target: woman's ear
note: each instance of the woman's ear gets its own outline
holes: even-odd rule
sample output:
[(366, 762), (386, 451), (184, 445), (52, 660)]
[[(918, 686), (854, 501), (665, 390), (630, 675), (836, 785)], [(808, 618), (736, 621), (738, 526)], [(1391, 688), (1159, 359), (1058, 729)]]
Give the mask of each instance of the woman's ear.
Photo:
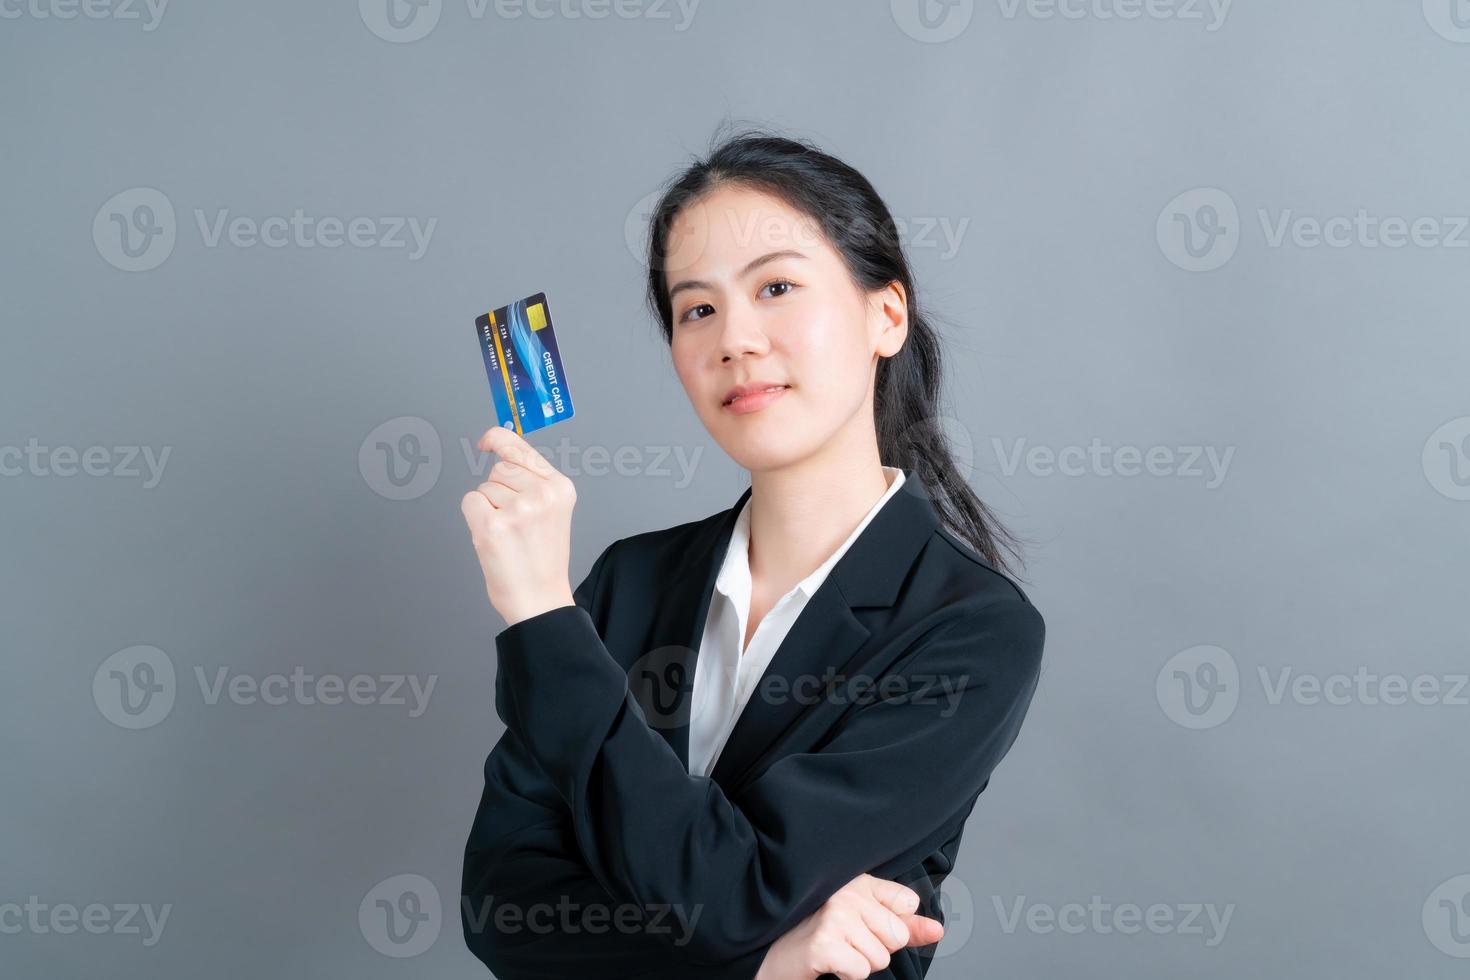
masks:
[(891, 357), (901, 349), (906, 339), (908, 330), (908, 310), (905, 290), (902, 284), (896, 280), (884, 287), (871, 293), (869, 297), (869, 321), (870, 339), (876, 354), (883, 357)]

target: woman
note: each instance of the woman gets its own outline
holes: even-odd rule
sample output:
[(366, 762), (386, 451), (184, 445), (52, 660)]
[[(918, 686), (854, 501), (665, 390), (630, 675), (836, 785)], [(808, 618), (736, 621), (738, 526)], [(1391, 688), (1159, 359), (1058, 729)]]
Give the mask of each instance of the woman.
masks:
[(568, 577), (574, 485), (511, 429), (491, 428), (478, 445), (500, 458), (462, 505), (492, 604), (508, 625), (497, 636), (496, 709), (508, 729), (485, 763), (485, 790), (466, 849), (461, 913), (467, 944), (501, 980), (529, 977), (922, 977), (940, 932), (938, 885), (953, 866), (965, 819), (1018, 732), (1038, 679), (1045, 622), (1020, 588), (999, 570), (1016, 545), (960, 477), (932, 415), (941, 358), (886, 206), (861, 174), (810, 145), (758, 132), (731, 138), (684, 172), (655, 208), (649, 247), (649, 294), (689, 401), (715, 441), (752, 476), (735, 506), (704, 519), (619, 540), (603, 551), (575, 591)]

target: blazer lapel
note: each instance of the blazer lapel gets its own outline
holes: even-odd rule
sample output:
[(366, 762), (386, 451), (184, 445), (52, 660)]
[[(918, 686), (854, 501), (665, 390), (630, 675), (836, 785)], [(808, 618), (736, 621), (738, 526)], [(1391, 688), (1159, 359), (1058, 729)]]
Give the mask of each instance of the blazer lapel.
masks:
[(646, 654), (633, 669), (652, 672), (653, 676), (630, 678), (633, 695), (657, 732), (669, 743), (687, 770), (690, 714), (697, 653), (714, 587), (738, 514), (752, 490), (748, 486), (733, 506), (705, 528), (701, 536), (693, 542), (680, 565), (670, 570), (667, 586), (659, 598), (651, 638), (657, 645), (654, 655)]
[[(811, 597), (784, 638), (741, 713), (710, 775), (724, 788), (732, 791), (775, 748), (778, 741), (821, 689), (812, 685), (830, 669), (844, 673), (871, 633), (852, 612), (857, 607), (891, 607), (915, 559), (939, 522), (927, 489), (913, 470), (905, 467), (905, 483), (878, 512)], [(706, 573), (690, 646), (696, 658), (710, 596), (739, 508), (750, 494), (749, 488), (724, 521), (715, 559)], [(688, 725), (679, 729), (686, 768)]]

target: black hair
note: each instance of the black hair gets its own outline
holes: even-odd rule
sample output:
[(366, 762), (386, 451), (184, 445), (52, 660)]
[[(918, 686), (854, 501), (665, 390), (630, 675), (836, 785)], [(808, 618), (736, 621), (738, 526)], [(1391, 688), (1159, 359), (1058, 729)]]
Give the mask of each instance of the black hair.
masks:
[(863, 174), (805, 140), (784, 137), (762, 128), (746, 128), (714, 143), (704, 159), (696, 159), (671, 182), (651, 212), (648, 247), (648, 303), (659, 320), (666, 342), (672, 343), (673, 319), (666, 272), (669, 230), (682, 208), (727, 185), (743, 186), (769, 193), (820, 224), (826, 239), (837, 249), (856, 285), (868, 292), (899, 282), (907, 295), (908, 335), (901, 349), (893, 356), (881, 358), (876, 370), (874, 408), (879, 455), (883, 463), (919, 473), (943, 522), (995, 568), (1010, 570), (1002, 551), (1023, 562), (1018, 542), (961, 476), (934, 408), (941, 386), (942, 362), (940, 340), (920, 302), (895, 223), (886, 204)]

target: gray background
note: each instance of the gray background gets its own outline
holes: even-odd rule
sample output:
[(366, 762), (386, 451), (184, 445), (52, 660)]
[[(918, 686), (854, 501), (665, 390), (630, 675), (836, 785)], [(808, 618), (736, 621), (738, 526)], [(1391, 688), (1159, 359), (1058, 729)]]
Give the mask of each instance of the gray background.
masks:
[[(730, 116), (812, 138), (868, 175), (909, 228), (922, 298), (947, 318), (951, 377), (946, 423), (971, 462), (971, 482), (1032, 545), (1025, 586), (1049, 623), (1045, 673), (1024, 732), (970, 820), (935, 977), (1463, 977), (1470, 944), (1470, 854), (1470, 707), (1450, 696), (1466, 670), (1470, 444), (1465, 98), (1470, 48), (1446, 1), (1235, 3), (1221, 22), (1206, 4), (1094, 0), (1060, 11), (1001, 0), (954, 5), (930, 32), (908, 2), (767, 2), (641, 3), (501, 9), (433, 2), (402, 35), (385, 26), (386, 1), (175, 5), (62, 19), (64, 0), (34, 0), (0, 18), (4, 102), (0, 463), (4, 683), (0, 685), (0, 903), (171, 907), (159, 942), (115, 928), (68, 934), (0, 918), (0, 962), (7, 977), (476, 977), (484, 972), (462, 945), (454, 902), (484, 757), (502, 730), (492, 704), (494, 616), (457, 505), (478, 480), (462, 446), (489, 425), (489, 398), (471, 324), (478, 312), (541, 289), (550, 295), (579, 416), (532, 439), (578, 480), (574, 579), (613, 538), (701, 517), (732, 504), (746, 478), (699, 426), (648, 316), (627, 229), (652, 193)], [(436, 221), (427, 249), (209, 243), (196, 218), (291, 216)], [(208, 700), (196, 679), (224, 675), (409, 675), (436, 685), (421, 715), (404, 705)], [(410, 959), (358, 911), (414, 874), (445, 901), (438, 939)], [(122, 728), (109, 677), (137, 646), (157, 648), (176, 672), (172, 710), (143, 728)], [(1322, 681), (1359, 670), (1440, 685), (1429, 703), (1381, 704), (1370, 681), (1337, 705), (1273, 691), (1282, 670)], [(130, 272), (111, 215), (129, 220), (152, 187), (174, 208), (172, 251), (159, 235)], [(1269, 234), (1282, 218), (1358, 216), (1371, 223), (1336, 246)], [(1108, 454), (1062, 472), (1045, 458), (1091, 444), (1155, 453), (1154, 472), (1120, 475)], [(409, 449), (420, 434), (418, 483), (394, 488), (376, 442)], [(1417, 244), (1376, 248), (1371, 221), (1429, 219)], [(159, 480), (127, 475), (126, 446), (170, 452)], [(1126, 903), (1156, 910), (1159, 931), (1115, 929)], [(1170, 232), (1187, 222), (1205, 245), (1198, 262)], [(1232, 454), (1220, 480), (1187, 447)], [(1210, 701), (1186, 685), (1223, 669)], [(1232, 916), (1221, 935), (1191, 904)]]

